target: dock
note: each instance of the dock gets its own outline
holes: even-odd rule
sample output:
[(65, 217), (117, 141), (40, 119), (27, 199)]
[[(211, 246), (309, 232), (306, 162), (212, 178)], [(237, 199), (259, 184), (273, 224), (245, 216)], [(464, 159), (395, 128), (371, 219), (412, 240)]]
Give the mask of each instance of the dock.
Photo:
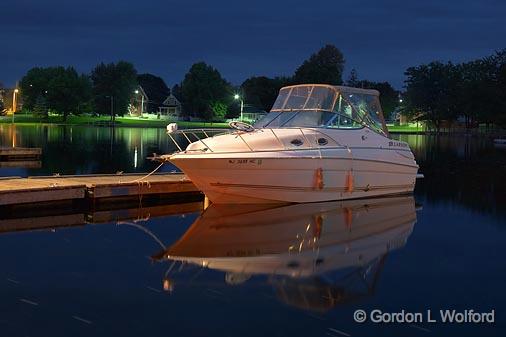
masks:
[(91, 204), (133, 200), (138, 201), (148, 197), (156, 197), (175, 198), (187, 195), (202, 194), (184, 174), (178, 173), (160, 173), (158, 174), (117, 174), (62, 176), (41, 176), (24, 178), (16, 177), (0, 178), (0, 208), (6, 206), (24, 206), (60, 203), (93, 203)]
[(204, 208), (204, 196), (183, 173), (160, 173), (156, 174), (118, 174), (59, 176), (41, 176), (24, 178), (16, 177), (0, 177), (0, 234), (24, 231), (45, 230), (98, 224), (127, 222), (140, 223), (152, 218), (198, 212)]
[(9, 147), (0, 147), (0, 162), (6, 162), (19, 161), (23, 162), (28, 161), (39, 161), (42, 153), (42, 148), (31, 148)]

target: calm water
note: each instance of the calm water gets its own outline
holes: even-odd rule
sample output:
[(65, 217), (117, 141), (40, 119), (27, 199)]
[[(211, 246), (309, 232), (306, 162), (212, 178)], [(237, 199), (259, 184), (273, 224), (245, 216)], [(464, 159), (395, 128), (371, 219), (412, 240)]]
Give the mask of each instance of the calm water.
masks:
[[(425, 178), (418, 182), (414, 196), (346, 202), (288, 206), (278, 208), (244, 207), (225, 208), (212, 206), (200, 215), (201, 204), (196, 202), (179, 205), (125, 205), (120, 212), (98, 212), (87, 214), (65, 210), (65, 214), (11, 214), (1, 209), (0, 225), (0, 336), (347, 336), (498, 336), (506, 333), (506, 269), (504, 248), (506, 241), (506, 150), (494, 147), (490, 140), (461, 137), (410, 136), (397, 137), (410, 143)], [(67, 127), (15, 127), (0, 125), (0, 146), (35, 146), (44, 148), (40, 168), (0, 168), (0, 176), (132, 172), (147, 172), (157, 166), (144, 157), (174, 150), (162, 129)], [(358, 309), (388, 312), (425, 312), (429, 308), (438, 319), (440, 309), (495, 311), (495, 324), (387, 323), (355, 323), (353, 313)], [(36, 227), (51, 228), (26, 231), (21, 230)]]

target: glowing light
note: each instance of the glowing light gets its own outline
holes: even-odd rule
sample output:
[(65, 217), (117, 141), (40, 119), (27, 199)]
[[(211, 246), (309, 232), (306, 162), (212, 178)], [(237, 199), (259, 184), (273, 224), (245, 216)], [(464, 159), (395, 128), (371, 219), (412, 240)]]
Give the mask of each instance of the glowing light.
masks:
[(241, 97), (237, 94), (235, 94), (234, 97), (235, 100), (237, 100)]
[(138, 164), (138, 152), (137, 147), (135, 147), (134, 154), (134, 168), (137, 168)]

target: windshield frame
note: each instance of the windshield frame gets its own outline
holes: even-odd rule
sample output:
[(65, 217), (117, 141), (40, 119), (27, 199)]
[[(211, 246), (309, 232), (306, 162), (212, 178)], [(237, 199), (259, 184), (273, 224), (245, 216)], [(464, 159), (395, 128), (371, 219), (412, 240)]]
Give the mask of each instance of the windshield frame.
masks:
[[(280, 89), (279, 95), (270, 112), (266, 117), (274, 113), (279, 114), (268, 122), (261, 125), (262, 128), (269, 127), (308, 127), (310, 126), (285, 126), (302, 112), (315, 112), (313, 113), (329, 112), (335, 114), (336, 116), (327, 121), (326, 125), (315, 125), (310, 127), (321, 128), (344, 129), (357, 129), (365, 127), (377, 133), (388, 137), (388, 132), (383, 115), (379, 98), (379, 93), (377, 90), (356, 88), (341, 86), (334, 86), (322, 84), (304, 84), (284, 87)], [(357, 124), (356, 127), (336, 126), (330, 126), (332, 122), (336, 119), (338, 115)], [(347, 104), (351, 108), (352, 114), (344, 114), (336, 110), (336, 105), (338, 100)], [(274, 126), (275, 122), (282, 114), (288, 112), (296, 114), (281, 124)], [(354, 95), (364, 97), (365, 107), (361, 106), (357, 106), (357, 102), (351, 100)], [(309, 101), (312, 107), (306, 109)], [(290, 97), (293, 97), (293, 101), (289, 104)], [(293, 96), (294, 90), (298, 90)], [(293, 107), (298, 105), (298, 109)]]

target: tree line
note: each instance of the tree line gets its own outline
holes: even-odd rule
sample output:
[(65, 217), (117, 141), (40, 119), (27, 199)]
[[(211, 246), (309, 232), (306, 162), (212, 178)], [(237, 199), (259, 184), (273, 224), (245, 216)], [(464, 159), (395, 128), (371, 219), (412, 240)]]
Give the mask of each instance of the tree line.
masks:
[(399, 111), (413, 120), (427, 121), (429, 125), (437, 129), (463, 120), (468, 128), (482, 123), (506, 126), (506, 49), (484, 58), (460, 64), (435, 62), (408, 68), (405, 72), (405, 90), (402, 94), (402, 105), (399, 99), (400, 92), (396, 91), (388, 82), (376, 82), (358, 78), (357, 71), (352, 69), (347, 80), (343, 81), (345, 59), (341, 51), (334, 45), (326, 45), (306, 59), (296, 70), (293, 75), (276, 77), (254, 76), (247, 79), (239, 86), (234, 86), (224, 78), (216, 68), (203, 62), (193, 64), (180, 83), (169, 89), (160, 77), (149, 74), (138, 75), (133, 64), (124, 61), (98, 65), (88, 74), (80, 74), (72, 67), (31, 68), (19, 83), (25, 109), (44, 115), (49, 111), (60, 114), (65, 118), (70, 114), (93, 113), (105, 115), (123, 115), (127, 112), (139, 80), (153, 87), (151, 91), (162, 97), (170, 92), (182, 103), (184, 115), (210, 121), (239, 116), (239, 102), (234, 99), (234, 94), (239, 94), (247, 106), (266, 111), (270, 110), (281, 87), (294, 84), (319, 83), (334, 85), (344, 85), (379, 90), (385, 118), (392, 120)]
[[(239, 116), (239, 102), (234, 99), (234, 94), (239, 94), (247, 106), (266, 111), (270, 110), (281, 87), (292, 84), (317, 83), (340, 85), (344, 83), (342, 79), (345, 61), (343, 54), (338, 48), (332, 45), (326, 45), (301, 64), (291, 76), (282, 76), (271, 78), (264, 76), (255, 76), (247, 79), (239, 86), (234, 86), (224, 78), (216, 68), (203, 62), (193, 64), (180, 83), (169, 90), (161, 78), (150, 74), (138, 75), (134, 65), (124, 61), (106, 64), (102, 63), (98, 65), (88, 74), (80, 74), (72, 67), (37, 67), (30, 69), (20, 82), (20, 89), (25, 108), (34, 113), (47, 116), (48, 111), (61, 115), (65, 118), (70, 114), (94, 113), (104, 115), (123, 115), (127, 113), (128, 108), (140, 79), (154, 85), (159, 92), (171, 92), (183, 105), (184, 115), (210, 121)], [(346, 84), (379, 89), (383, 100), (397, 101), (397, 93), (387, 82), (379, 83), (364, 80), (359, 82), (356, 77)], [(392, 104), (388, 104), (387, 113), (396, 107)]]
[(96, 66), (89, 75), (85, 74), (80, 74), (72, 67), (36, 67), (29, 70), (19, 83), (21, 93), (23, 100), (24, 108), (38, 114), (47, 116), (48, 111), (60, 114), (66, 119), (68, 115), (95, 112), (101, 114), (122, 115), (126, 112), (133, 93), (137, 85), (137, 72), (132, 64), (124, 61), (107, 64), (102, 63)]
[(451, 127), (458, 121), (462, 122), (466, 128), (476, 127), (480, 124), (486, 124), (487, 128), (491, 125), (506, 127), (506, 49), (489, 56), (468, 62), (455, 64), (451, 62), (444, 63), (436, 61), (430, 63), (408, 68), (405, 73), (406, 77), (405, 84), (406, 89), (402, 106), (404, 113), (413, 119), (425, 121), (438, 132), (444, 127)]

